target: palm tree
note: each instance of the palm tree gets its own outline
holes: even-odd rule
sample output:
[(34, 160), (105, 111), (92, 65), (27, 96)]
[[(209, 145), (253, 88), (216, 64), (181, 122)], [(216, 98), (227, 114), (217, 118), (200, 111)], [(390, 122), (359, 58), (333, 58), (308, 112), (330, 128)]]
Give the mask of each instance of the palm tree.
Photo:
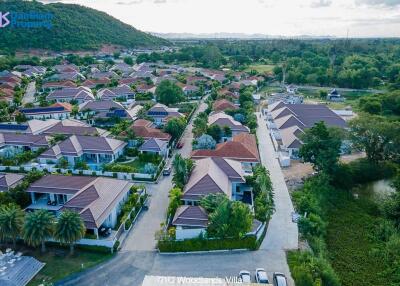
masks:
[(14, 250), (16, 246), (16, 241), (17, 237), (21, 234), (24, 221), (24, 213), (18, 205), (12, 204), (7, 205), (3, 205), (0, 209), (0, 239), (3, 240), (11, 239), (13, 243)]
[(53, 235), (55, 217), (51, 213), (45, 210), (37, 210), (27, 215), (24, 226), (24, 239), (28, 245), (35, 247), (41, 245), (41, 251), (44, 252), (46, 251), (45, 245), (45, 241)]
[(55, 238), (62, 243), (69, 244), (70, 246), (70, 254), (72, 255), (74, 251), (74, 243), (84, 237), (86, 229), (82, 220), (80, 216), (77, 212), (69, 211), (65, 211), (61, 213), (61, 214), (56, 225), (55, 234)]

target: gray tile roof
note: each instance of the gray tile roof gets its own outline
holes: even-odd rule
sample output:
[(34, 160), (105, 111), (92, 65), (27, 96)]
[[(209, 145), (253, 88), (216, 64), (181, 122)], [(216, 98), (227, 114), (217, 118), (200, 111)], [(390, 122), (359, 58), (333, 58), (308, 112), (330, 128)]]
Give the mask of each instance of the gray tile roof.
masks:
[(39, 157), (44, 158), (50, 158), (59, 157), (60, 155), (67, 156), (80, 156), (84, 153), (90, 153), (113, 154), (120, 148), (124, 147), (128, 144), (120, 140), (103, 137), (81, 136), (74, 135), (69, 138), (54, 146), (46, 152), (42, 153)]
[[(290, 119), (289, 114), (290, 112), (294, 117), (304, 125), (304, 128), (311, 128), (315, 124), (321, 121), (323, 121), (326, 125), (331, 126), (342, 127), (346, 127), (346, 123), (345, 120), (335, 113), (328, 107), (326, 105), (318, 104), (284, 104), (284, 107), (280, 103), (281, 109), (275, 109), (271, 116), (275, 119), (274, 115), (282, 121), (282, 118)], [(291, 127), (286, 124), (282, 123), (281, 124), (284, 128)], [(289, 115), (283, 116), (278, 116), (282, 112)], [(286, 111), (283, 110), (285, 107)], [(281, 126), (277, 128), (282, 128)], [(282, 111), (278, 110), (282, 109)]]
[(93, 127), (77, 120), (66, 119), (66, 120), (61, 121), (52, 127), (43, 132), (43, 134), (52, 135), (56, 134), (71, 135), (90, 135), (92, 136), (97, 135), (101, 136), (108, 133), (107, 132), (107, 131), (99, 128)]
[(50, 93), (47, 97), (48, 100), (55, 100), (60, 99), (71, 100), (75, 99), (76, 100), (80, 99), (81, 100), (86, 100), (86, 101), (95, 99), (94, 98), (94, 96), (89, 88), (81, 86), (80, 87), (68, 88), (63, 88), (59, 90), (56, 90)]
[(15, 133), (0, 133), (0, 147), (2, 146), (13, 145), (21, 146), (38, 147), (45, 147), (45, 148), (50, 146), (49, 142), (50, 138), (46, 136), (42, 135), (21, 134)]
[(90, 101), (83, 103), (79, 106), (79, 111), (81, 112), (87, 110), (96, 111), (94, 112), (103, 111), (108, 111), (111, 109), (124, 109), (122, 105), (116, 102), (109, 100), (101, 100), (97, 101)]
[(147, 140), (139, 147), (139, 151), (146, 151), (159, 152), (163, 150), (168, 144), (168, 142), (167, 141), (154, 138), (151, 138)]

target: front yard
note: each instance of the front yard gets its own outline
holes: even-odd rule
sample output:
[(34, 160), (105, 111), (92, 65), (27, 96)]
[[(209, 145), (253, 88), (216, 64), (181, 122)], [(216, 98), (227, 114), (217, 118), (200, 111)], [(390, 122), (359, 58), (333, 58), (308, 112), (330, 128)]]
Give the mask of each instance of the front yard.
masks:
[(70, 275), (84, 270), (99, 264), (113, 257), (113, 255), (109, 252), (99, 252), (91, 250), (76, 249), (75, 254), (72, 256), (68, 255), (68, 249), (62, 249), (54, 247), (47, 247), (47, 253), (41, 254), (39, 250), (33, 250), (23, 251), (25, 255), (34, 257), (40, 261), (46, 263), (45, 267), (42, 269), (28, 285), (31, 286), (35, 286), (40, 285), (44, 281), (53, 283), (65, 278)]
[(116, 172), (139, 173), (148, 173), (151, 171), (156, 171), (159, 164), (161, 163), (162, 159), (159, 155), (144, 154), (140, 154), (135, 158), (121, 158), (115, 162), (107, 165), (104, 167), (104, 171)]

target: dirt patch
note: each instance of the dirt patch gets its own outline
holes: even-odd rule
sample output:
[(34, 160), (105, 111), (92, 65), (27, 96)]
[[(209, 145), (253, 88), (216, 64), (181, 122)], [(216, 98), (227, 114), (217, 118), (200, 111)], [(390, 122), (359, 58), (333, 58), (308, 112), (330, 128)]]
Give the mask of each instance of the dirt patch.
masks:
[(341, 156), (340, 161), (343, 163), (349, 163), (356, 160), (363, 158), (367, 157), (366, 156), (365, 152), (358, 152), (360, 153), (356, 153), (348, 155)]

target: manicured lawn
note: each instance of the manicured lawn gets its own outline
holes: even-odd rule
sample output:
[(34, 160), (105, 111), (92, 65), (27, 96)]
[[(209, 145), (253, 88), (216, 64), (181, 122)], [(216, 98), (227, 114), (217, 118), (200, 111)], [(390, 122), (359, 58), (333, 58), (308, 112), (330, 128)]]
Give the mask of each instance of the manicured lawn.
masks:
[(24, 255), (29, 255), (33, 256), (40, 261), (46, 263), (45, 266), (28, 285), (31, 286), (35, 286), (41, 284), (43, 280), (54, 283), (74, 273), (79, 272), (103, 262), (111, 258), (114, 254), (77, 249), (73, 257), (68, 255), (68, 250), (65, 250), (66, 255), (64, 257), (56, 256), (54, 248), (48, 248), (47, 252), (42, 255), (39, 250), (29, 253), (24, 253)]
[(380, 242), (374, 239), (371, 234), (378, 221), (376, 206), (368, 199), (362, 198), (356, 201), (348, 200), (342, 201), (336, 208), (332, 208), (328, 213), (328, 220), (327, 245), (330, 256), (330, 261), (335, 271), (339, 276), (343, 286), (368, 286), (389, 285), (388, 277), (379, 276), (379, 273), (385, 270), (385, 263), (372, 254), (373, 249), (377, 250), (382, 246)]

